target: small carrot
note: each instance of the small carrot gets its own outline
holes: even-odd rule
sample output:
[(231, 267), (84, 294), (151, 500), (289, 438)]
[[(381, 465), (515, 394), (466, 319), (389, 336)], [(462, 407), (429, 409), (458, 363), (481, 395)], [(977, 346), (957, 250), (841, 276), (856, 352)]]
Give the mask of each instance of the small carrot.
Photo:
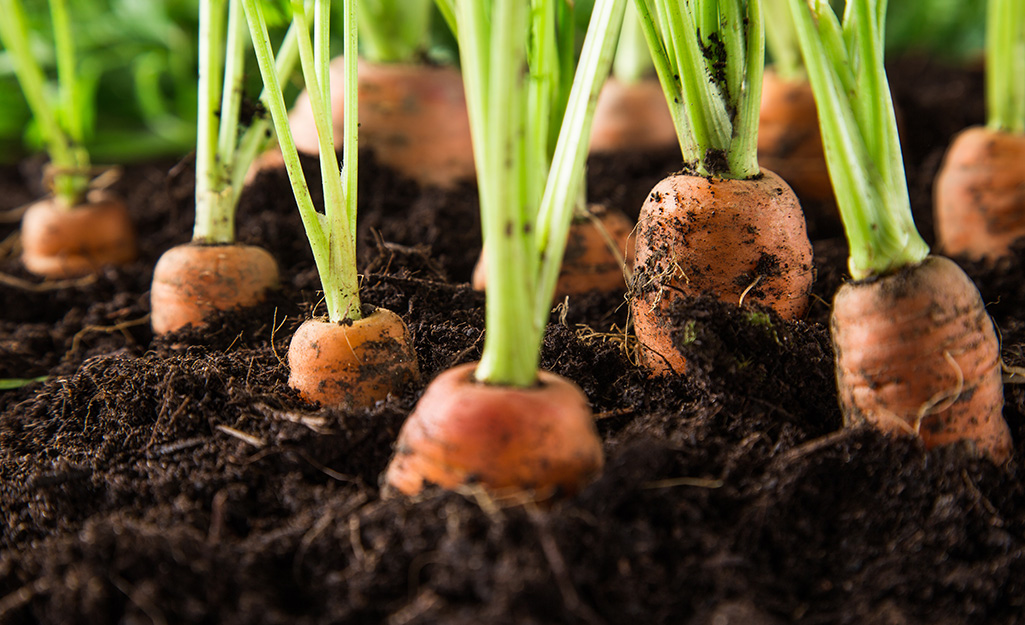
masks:
[(419, 378), (419, 369), (407, 327), (396, 313), (378, 307), (374, 312), (354, 321), (332, 323), (324, 319), (310, 319), (303, 323), (293, 336), (288, 351), (289, 377), (288, 384), (306, 400), (336, 406), (357, 408), (371, 405), (398, 391)]
[[(563, 260), (555, 290), (554, 300), (561, 301), (566, 297), (593, 292), (609, 293), (626, 290), (626, 275), (631, 269), (634, 255), (633, 224), (621, 211), (598, 205), (590, 205), (587, 216), (575, 218), (571, 224)], [(472, 285), (475, 290), (485, 291), (487, 283), (487, 255), (485, 246), (473, 271)]]
[[(89, 119), (76, 56), (71, 18), (65, 2), (56, 0), (49, 3), (57, 68), (57, 88), (52, 90), (29, 42), (29, 29), (22, 0), (0, 0), (0, 42), (13, 62), (16, 77), (39, 129), (49, 157), (52, 176), (49, 182), (53, 195), (32, 205), (23, 216), (21, 235), (23, 249), (22, 260), (28, 270), (39, 275), (56, 278), (76, 277), (95, 272), (106, 264), (125, 264), (136, 259), (136, 245), (133, 225), (123, 202), (107, 194), (89, 192), (91, 167), (89, 153), (84, 147)], [(55, 100), (50, 97), (50, 91), (57, 91)]]
[(635, 10), (630, 2), (620, 35), (611, 75), (603, 87), (599, 97), (592, 127), (590, 149), (592, 153), (654, 150), (672, 147), (676, 142), (675, 127), (653, 66)]
[[(473, 153), (460, 74), (455, 67), (406, 63), (378, 63), (360, 59), (358, 95), (360, 109), (359, 144), (371, 150), (380, 164), (387, 166), (423, 185), (451, 188), (474, 177)], [(318, 151), (316, 135), (308, 93), (304, 91), (299, 95), (290, 114), (289, 121), (299, 152), (315, 155)], [(332, 110), (344, 111), (342, 90), (332, 91)], [(344, 58), (332, 61), (333, 82), (339, 82)], [(333, 118), (335, 137), (340, 137), (344, 119), (339, 112)]]
[(800, 205), (791, 188), (776, 175), (760, 167), (757, 153), (758, 115), (764, 58), (764, 43), (760, 2), (726, 3), (696, 0), (679, 7), (667, 0), (636, 3), (674, 121), (685, 161), (684, 173), (671, 176), (657, 184), (643, 204), (637, 226), (636, 253), (631, 298), (631, 313), (639, 347), (638, 360), (655, 375), (685, 372), (685, 359), (672, 342), (672, 329), (680, 323), (670, 315), (675, 298), (708, 293), (724, 301), (740, 304), (754, 301), (774, 309), (786, 318), (798, 318), (806, 312), (812, 280), (812, 251)]
[[(396, 452), (384, 476), (385, 486), (410, 495), (433, 483), (449, 489), (476, 483), (490, 490), (528, 491), (537, 499), (577, 492), (602, 469), (602, 447), (585, 396), (573, 383), (538, 368), (540, 350), (574, 210), (582, 189), (589, 131), (601, 83), (611, 64), (614, 43), (627, 0), (597, 0), (572, 84), (566, 78), (558, 59), (573, 59), (572, 15), (566, 2), (546, 0), (531, 4), (516, 0), (461, 2), (439, 0), (442, 9), (455, 16), (477, 161), (482, 222), (488, 247), (485, 342), (480, 362), (462, 365), (441, 374), (429, 385), (400, 432)], [(561, 87), (569, 86), (563, 113), (558, 104)], [(527, 64), (528, 44), (534, 47), (536, 64)], [(553, 152), (547, 152), (552, 130), (558, 130)], [(509, 76), (527, 76), (532, 80), (508, 80)], [(479, 61), (489, 57), (487, 68)]]
[(811, 9), (805, 0), (789, 0), (820, 113), (824, 146), (851, 252), (849, 265), (854, 281), (843, 285), (835, 296), (830, 324), (835, 350), (839, 401), (847, 425), (868, 424), (885, 432), (919, 435), (927, 447), (962, 441), (1000, 463), (1011, 455), (1011, 438), (1002, 416), (1003, 396), (998, 343), (978, 290), (953, 261), (932, 256), (913, 223), (894, 113), (885, 74), (881, 44), (885, 0), (848, 0), (842, 25), (827, 2), (819, 2)]
[[(814, 98), (810, 84), (805, 77), (786, 78), (767, 68), (764, 76), (760, 109), (758, 141), (758, 158), (762, 166), (776, 173), (791, 186), (801, 200), (810, 203), (834, 205), (835, 201), (823, 150)], [(834, 223), (839, 218), (833, 207), (830, 215)]]
[(342, 134), (344, 165), (340, 169), (332, 138), (329, 58), (330, 2), (319, 0), (313, 4), (314, 41), (309, 40), (310, 24), (300, 1), (293, 2), (292, 23), (298, 45), (303, 77), (309, 90), (316, 125), (325, 207), (323, 215), (315, 209), (292, 135), (261, 1), (242, 0), (264, 85), (267, 102), (294, 195), (317, 266), (328, 315), (326, 320), (311, 320), (301, 325), (289, 344), (288, 359), (290, 370), (289, 384), (306, 399), (351, 409), (366, 407), (418, 377), (418, 365), (404, 322), (395, 314), (380, 308), (365, 316), (359, 297), (359, 282), (355, 261), (355, 233), (358, 186), (358, 151), (356, 147), (358, 113), (356, 47), (358, 38), (355, 0), (343, 1), (343, 25), (346, 63), (342, 74), (347, 108)]
[(986, 66), (987, 94), (987, 126), (966, 129), (957, 136), (949, 148), (934, 185), (934, 206), (937, 240), (943, 252), (993, 261), (1011, 254), (1014, 242), (1025, 236), (1025, 5), (1018, 0), (990, 0), (987, 11)]
[(479, 363), (472, 362), (449, 369), (433, 380), (400, 431), (395, 456), (383, 477), (386, 483), (407, 495), (419, 493), (428, 483), (451, 489), (478, 481), (496, 491), (529, 488), (542, 500), (557, 493), (572, 494), (601, 470), (603, 463), (602, 451), (586, 397), (575, 384), (559, 376), (541, 370), (536, 386), (524, 388), (486, 384), (476, 380), (473, 374)]
[[(267, 292), (278, 287), (278, 266), (272, 256), (261, 248), (237, 244), (235, 238), (235, 215), (241, 192), (243, 177), (258, 153), (267, 147), (270, 127), (265, 117), (256, 117), (246, 128), (239, 125), (242, 98), (246, 25), (240, 0), (224, 3), (201, 2), (199, 56), (200, 64), (196, 161), (195, 218), (192, 241), (165, 251), (155, 267), (151, 289), (151, 326), (156, 334), (173, 332), (187, 325), (203, 326), (212, 312), (253, 305), (265, 299)], [(287, 73), (296, 62), (296, 31), (290, 30), (285, 39), (280, 72)]]
[(275, 289), (279, 286), (278, 266), (273, 257), (262, 248), (236, 244), (212, 244), (191, 243), (174, 247), (161, 255), (155, 268), (151, 288), (151, 326), (156, 334), (174, 332), (188, 325), (203, 326), (212, 313), (237, 307), (252, 306), (264, 300), (268, 291)]
[(70, 208), (61, 208), (58, 198), (48, 198), (37, 202), (28, 208), (23, 217), (21, 226), (22, 262), (31, 273), (51, 278), (71, 278), (97, 272), (102, 266), (110, 264), (127, 264), (137, 257), (135, 232), (127, 207), (120, 199), (109, 195), (94, 195), (93, 199)]

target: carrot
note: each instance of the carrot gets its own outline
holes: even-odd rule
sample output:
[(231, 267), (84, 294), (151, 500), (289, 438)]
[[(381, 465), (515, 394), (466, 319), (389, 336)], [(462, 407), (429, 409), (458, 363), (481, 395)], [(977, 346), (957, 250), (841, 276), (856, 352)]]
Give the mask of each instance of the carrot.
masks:
[(685, 372), (685, 359), (672, 343), (673, 328), (680, 324), (672, 315), (675, 298), (708, 294), (739, 305), (754, 302), (770, 307), (786, 318), (798, 318), (806, 312), (812, 279), (811, 248), (801, 207), (791, 188), (775, 174), (759, 166), (757, 150), (758, 118), (764, 51), (760, 2), (722, 3), (695, 1), (678, 8), (663, 0), (637, 4), (646, 37), (676, 125), (685, 164), (684, 172), (659, 182), (646, 199), (638, 219), (635, 263), (631, 296), (631, 312), (639, 349), (638, 360), (655, 375)]
[(71, 17), (64, 0), (48, 2), (52, 25), (57, 74), (56, 85), (50, 85), (38, 60), (39, 53), (30, 46), (28, 21), (21, 0), (0, 0), (0, 42), (12, 64), (19, 84), (31, 111), (50, 159), (47, 184), (54, 195), (31, 206), (23, 217), (21, 235), (23, 250), (22, 259), (27, 269), (42, 276), (58, 278), (76, 277), (97, 271), (105, 264), (124, 264), (136, 259), (136, 247), (134, 231), (126, 206), (121, 201), (100, 192), (90, 192), (92, 166), (89, 154), (84, 146), (93, 116), (89, 114), (90, 101), (85, 95), (76, 56)]
[[(202, 3), (199, 16), (200, 26), (199, 58), (200, 63), (196, 160), (195, 220), (191, 243), (175, 247), (162, 254), (155, 267), (151, 289), (151, 325), (156, 334), (172, 332), (188, 325), (203, 326), (212, 312), (253, 305), (264, 300), (268, 291), (278, 286), (278, 265), (271, 255), (261, 248), (237, 244), (235, 238), (235, 217), (244, 175), (259, 152), (267, 148), (270, 128), (266, 119), (257, 116), (247, 127), (239, 123), (243, 89), (245, 19), (239, 0), (226, 3)], [(279, 69), (283, 73), (290, 72), (296, 61), (296, 31), (290, 30), (282, 45), (285, 49)]]
[(1014, 242), (1025, 235), (1025, 5), (1015, 0), (990, 0), (987, 9), (986, 61), (986, 86), (987, 126), (966, 129), (955, 138), (936, 177), (934, 188), (934, 206), (937, 240), (943, 252), (992, 261), (1011, 255)]
[(293, 335), (288, 351), (288, 361), (290, 372), (288, 383), (305, 400), (330, 405), (355, 408), (373, 405), (377, 401), (385, 399), (389, 393), (395, 393), (419, 378), (419, 369), (407, 327), (396, 313), (377, 307), (372, 313), (355, 321), (332, 323), (324, 319), (311, 319), (304, 322)]
[[(401, 63), (375, 63), (360, 59), (359, 72), (360, 145), (373, 151), (378, 162), (422, 184), (450, 188), (474, 177), (473, 154), (460, 73), (452, 66), (431, 66)], [(316, 154), (318, 150), (315, 128), (307, 94), (304, 90), (297, 99), (290, 114), (290, 123), (299, 152)], [(332, 110), (343, 111), (344, 99), (340, 90), (332, 93)], [(331, 70), (335, 79), (339, 79), (344, 58), (332, 61)], [(341, 136), (340, 129), (344, 122), (342, 115), (336, 114), (333, 120), (336, 138)]]
[(29, 272), (51, 278), (64, 278), (77, 277), (96, 272), (106, 264), (126, 264), (136, 259), (137, 253), (134, 228), (126, 206), (120, 199), (104, 194), (94, 194), (93, 199), (68, 209), (60, 206), (56, 198), (48, 198), (37, 202), (28, 208), (23, 217), (21, 226), (22, 260)]
[(946, 254), (967, 256), (977, 259), (983, 258), (992, 261), (1011, 254), (1014, 243), (1025, 235), (1025, 194), (1021, 191), (1025, 183), (1025, 134), (1017, 134), (981, 127), (974, 127), (962, 131), (949, 147), (934, 184), (934, 206), (937, 243)]
[(921, 263), (872, 281), (843, 284), (834, 300), (831, 324), (837, 356), (837, 380), (847, 425), (869, 424), (885, 432), (918, 434), (927, 448), (964, 440), (1002, 462), (1010, 456), (1011, 442), (1007, 426), (1001, 415), (1004, 400), (998, 342), (977, 288), (957, 265), (946, 258), (931, 256)]
[[(762, 166), (775, 172), (792, 187), (802, 201), (833, 205), (835, 201), (823, 150), (814, 98), (810, 84), (805, 77), (786, 78), (767, 68), (764, 76), (760, 109), (758, 143), (758, 158)], [(839, 218), (833, 210), (833, 219)]]
[(278, 287), (278, 266), (273, 257), (262, 248), (235, 244), (210, 244), (190, 243), (172, 248), (161, 256), (155, 268), (150, 292), (151, 308), (151, 325), (156, 334), (174, 332), (188, 325), (203, 326), (211, 314), (218, 311), (254, 305), (264, 300), (268, 292)]
[[(429, 482), (450, 489), (478, 482), (487, 489), (527, 491), (537, 499), (576, 492), (599, 472), (603, 464), (602, 447), (585, 396), (573, 383), (539, 369), (540, 350), (575, 206), (579, 206), (590, 127), (601, 84), (611, 65), (613, 46), (627, 0), (597, 0), (572, 84), (560, 62), (573, 59), (573, 17), (567, 4), (557, 0), (472, 2), (439, 1), (440, 8), (455, 18), (477, 162), (482, 223), (487, 243), (486, 334), (481, 360), (446, 371), (432, 381), (400, 432), (397, 450), (384, 476), (385, 485), (407, 495), (417, 493)], [(529, 74), (539, 80), (508, 80)], [(528, 67), (528, 42), (535, 55)]]
[(641, 363), (656, 375), (685, 372), (685, 360), (671, 340), (677, 321), (670, 315), (677, 298), (711, 293), (721, 300), (738, 304), (755, 303), (774, 309), (786, 319), (800, 318), (807, 309), (813, 276), (811, 247), (806, 235), (803, 216), (796, 197), (779, 177), (766, 170), (761, 178), (742, 180), (684, 175), (670, 176), (656, 185), (643, 206), (638, 224), (631, 310)]
[(384, 476), (385, 483), (406, 495), (418, 494), (429, 483), (451, 490), (465, 484), (479, 483), (494, 491), (531, 489), (538, 499), (547, 499), (556, 494), (572, 494), (601, 470), (603, 463), (602, 449), (585, 395), (575, 384), (550, 372), (540, 371), (536, 386), (523, 388), (485, 384), (474, 379), (477, 362), (454, 367), (442, 373), (431, 383), (400, 431), (395, 455)]
[[(598, 205), (591, 205), (588, 209), (588, 216), (575, 218), (571, 225), (561, 268), (555, 290), (554, 299), (560, 302), (564, 297), (594, 292), (608, 293), (626, 290), (625, 273), (631, 270), (633, 259), (633, 225), (623, 212)], [(475, 290), (485, 291), (487, 282), (487, 255), (485, 246), (473, 271), (472, 285)]]
[(591, 138), (591, 152), (641, 151), (668, 148), (675, 144), (676, 137), (672, 119), (667, 108), (660, 84), (654, 77), (633, 82), (625, 82), (611, 76), (606, 82), (598, 101)]
[(882, 26), (885, 4), (875, 0), (849, 0), (842, 25), (827, 2), (810, 9), (805, 0), (789, 0), (818, 106), (827, 158), (851, 251), (849, 266), (854, 281), (842, 286), (834, 299), (830, 325), (835, 349), (838, 395), (846, 426), (869, 425), (887, 433), (917, 434), (927, 448), (962, 441), (1000, 463), (1011, 455), (1011, 438), (1002, 417), (1003, 395), (998, 342), (978, 290), (953, 261), (933, 256), (914, 226), (900, 151), (896, 122), (883, 65)]

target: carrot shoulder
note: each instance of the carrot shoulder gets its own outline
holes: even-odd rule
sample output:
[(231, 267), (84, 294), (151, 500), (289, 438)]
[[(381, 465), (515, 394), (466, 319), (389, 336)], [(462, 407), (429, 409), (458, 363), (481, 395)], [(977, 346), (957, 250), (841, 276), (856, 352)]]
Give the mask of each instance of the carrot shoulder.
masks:
[(254, 305), (265, 299), (267, 292), (278, 287), (278, 266), (272, 256), (262, 248), (235, 244), (213, 244), (189, 243), (172, 248), (161, 256), (155, 268), (151, 290), (151, 324), (156, 334), (173, 332), (187, 325), (203, 326), (213, 312)]
[(590, 144), (591, 152), (641, 151), (673, 147), (677, 142), (675, 128), (661, 86), (655, 76), (629, 83), (619, 80), (613, 76), (608, 79), (602, 89), (595, 112)]
[(800, 318), (807, 310), (813, 277), (812, 252), (799, 202), (790, 189), (777, 175), (765, 170), (760, 178), (746, 180), (683, 175), (667, 177), (654, 188), (642, 208), (637, 227), (631, 310), (641, 363), (655, 374), (682, 373), (686, 367), (683, 356), (673, 344), (674, 318), (670, 311), (677, 298), (711, 294), (723, 301), (738, 304), (757, 303), (775, 310), (786, 319)]
[(303, 323), (293, 336), (288, 349), (289, 383), (305, 400), (347, 408), (364, 408), (402, 389), (406, 384), (419, 379), (419, 368), (406, 325), (396, 313), (378, 307), (370, 314), (358, 320), (334, 323), (321, 319), (311, 319)]
[(1003, 391), (997, 338), (977, 288), (957, 265), (946, 258), (930, 256), (923, 262), (887, 276), (845, 284), (836, 295), (830, 324), (836, 351), (836, 370), (840, 401), (848, 425), (867, 423), (887, 432), (920, 435), (927, 448), (965, 440), (997, 461), (1007, 460), (1012, 449), (1009, 430), (1002, 417)]
[(429, 386), (400, 431), (395, 455), (384, 477), (387, 485), (407, 495), (416, 494), (430, 483), (450, 490), (465, 484), (479, 483), (493, 491), (531, 489), (538, 499), (575, 492), (601, 470), (604, 461), (601, 446), (587, 400), (581, 390), (571, 382), (550, 372), (540, 371), (537, 384), (529, 389), (479, 383), (473, 378), (477, 363), (467, 363), (443, 372)]
[(982, 127), (972, 127), (960, 133), (951, 144), (937, 177), (934, 188), (934, 206), (937, 240), (944, 253), (993, 260), (1009, 254), (1015, 241), (1025, 235), (1025, 134), (997, 131)]
[(97, 271), (104, 265), (128, 264), (137, 257), (135, 232), (127, 208), (121, 200), (109, 195), (101, 195), (69, 209), (59, 207), (53, 198), (46, 198), (29, 207), (23, 217), (21, 227), (22, 260), (27, 270), (38, 275), (53, 278), (69, 278), (83, 276)]

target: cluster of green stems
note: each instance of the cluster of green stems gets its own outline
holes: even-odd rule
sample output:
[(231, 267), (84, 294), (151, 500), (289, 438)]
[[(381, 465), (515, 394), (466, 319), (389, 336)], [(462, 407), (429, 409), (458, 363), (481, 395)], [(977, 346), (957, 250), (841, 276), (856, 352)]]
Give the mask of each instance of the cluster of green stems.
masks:
[(1020, 0), (989, 0), (987, 8), (986, 69), (986, 94), (988, 126), (993, 130), (1021, 134), (1025, 133), (1025, 3)]
[(883, 0), (847, 0), (842, 25), (827, 0), (789, 0), (805, 63), (817, 104), (827, 163), (850, 248), (849, 271), (856, 280), (886, 274), (923, 261), (930, 250), (914, 226), (893, 106), (883, 62), (883, 37), (887, 2)]
[(635, 0), (645, 37), (674, 122), (685, 165), (696, 174), (746, 180), (760, 174), (757, 158), (757, 137), (762, 76), (764, 68), (764, 32), (760, 0)]

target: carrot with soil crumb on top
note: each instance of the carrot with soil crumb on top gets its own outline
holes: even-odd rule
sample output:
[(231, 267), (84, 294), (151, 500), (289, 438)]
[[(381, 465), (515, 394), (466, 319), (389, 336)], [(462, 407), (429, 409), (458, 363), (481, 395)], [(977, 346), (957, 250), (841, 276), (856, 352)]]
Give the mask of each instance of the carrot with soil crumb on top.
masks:
[(53, 105), (47, 93), (46, 78), (30, 47), (28, 23), (21, 0), (0, 0), (0, 41), (12, 59), (16, 76), (39, 128), (50, 159), (47, 176), (52, 195), (29, 206), (23, 216), (21, 228), (22, 260), (28, 271), (47, 278), (71, 278), (97, 272), (106, 264), (129, 264), (137, 255), (134, 228), (127, 207), (119, 198), (101, 190), (90, 191), (92, 171), (89, 155), (84, 146), (90, 114), (87, 109), (94, 104), (85, 99), (76, 58), (71, 19), (64, 0), (52, 0), (49, 4), (56, 49), (57, 74), (57, 102)]
[(684, 172), (658, 182), (643, 205), (637, 227), (631, 309), (640, 362), (655, 375), (685, 372), (686, 360), (673, 340), (679, 321), (670, 314), (677, 299), (709, 293), (723, 301), (741, 304), (756, 303), (773, 309), (786, 318), (800, 318), (807, 309), (812, 281), (812, 251), (800, 205), (791, 188), (772, 172), (760, 168), (757, 156), (758, 113), (764, 60), (764, 42), (760, 0), (689, 0), (681, 4), (665, 0), (637, 0), (638, 10), (666, 98), (672, 112), (684, 160)]
[[(264, 248), (236, 243), (235, 217), (245, 174), (254, 160), (271, 142), (270, 124), (266, 117), (256, 116), (246, 128), (239, 123), (243, 91), (246, 27), (240, 1), (218, 2), (203, 0), (200, 4), (198, 111), (196, 162), (195, 217), (192, 242), (171, 248), (162, 255), (155, 266), (151, 289), (151, 324), (155, 333), (163, 334), (176, 331), (186, 326), (203, 326), (215, 312), (254, 305), (265, 299), (268, 292), (278, 287), (279, 273), (275, 259)], [(296, 32), (292, 30), (286, 35), (277, 71), (279, 75), (290, 75), (297, 61)]]
[(260, 0), (242, 0), (266, 93), (266, 99), (298, 207), (310, 243), (323, 290), (327, 319), (309, 319), (294, 333), (288, 351), (289, 383), (304, 399), (349, 409), (365, 409), (419, 378), (419, 369), (408, 330), (400, 317), (392, 312), (361, 306), (355, 256), (357, 181), (357, 124), (358, 116), (356, 51), (357, 39), (356, 0), (345, 0), (343, 7), (343, 27), (345, 46), (344, 90), (346, 107), (343, 130), (344, 164), (340, 170), (333, 143), (329, 57), (330, 0), (316, 0), (313, 4), (314, 42), (309, 41), (310, 24), (302, 0), (290, 0), (301, 66), (317, 127), (325, 212), (316, 212), (288, 123), (287, 113)]
[[(442, 373), (431, 383), (400, 431), (395, 453), (383, 478), (387, 487), (411, 496), (431, 484), (452, 490), (478, 483), (492, 492), (527, 491), (534, 500), (578, 492), (603, 466), (602, 446), (585, 396), (574, 383), (539, 369), (540, 352), (573, 211), (582, 186), (590, 125), (602, 81), (609, 70), (626, 0), (597, 0), (563, 116), (552, 123), (543, 81), (552, 77), (558, 54), (553, 54), (558, 12), (569, 8), (559, 0), (540, 0), (533, 10), (520, 0), (460, 0), (451, 5), (457, 17), (461, 57), (477, 160), (482, 219), (489, 247), (485, 343), (480, 362), (464, 364)], [(559, 135), (550, 165), (532, 157), (532, 150), (548, 141), (550, 122)], [(509, 80), (509, 76), (528, 76), (526, 81)], [(541, 190), (529, 181), (542, 181)], [(528, 66), (528, 40), (532, 45)]]
[(934, 206), (937, 242), (944, 253), (994, 261), (1010, 255), (1015, 242), (1025, 236), (1025, 4), (1019, 0), (990, 0), (987, 7), (986, 64), (986, 84), (987, 124), (966, 129), (957, 135), (949, 148), (934, 184)]
[(919, 435), (927, 448), (962, 441), (1000, 463), (1011, 454), (1011, 437), (1002, 416), (1003, 394), (998, 341), (977, 288), (958, 266), (948, 259), (933, 256), (914, 226), (892, 104), (885, 74), (881, 44), (886, 1), (848, 0), (842, 26), (826, 0), (790, 0), (819, 111), (828, 163), (850, 247), (849, 269), (854, 280), (841, 286), (834, 300), (831, 321), (839, 399), (846, 426), (867, 424), (886, 432)]
[[(471, 139), (461, 78), (457, 67), (441, 58), (425, 61), (431, 53), (432, 0), (361, 0), (358, 9), (359, 24), (363, 37), (358, 68), (358, 93), (360, 113), (359, 146), (372, 150), (378, 162), (421, 184), (449, 188), (474, 178), (474, 166)], [(308, 91), (303, 91), (296, 100), (289, 115), (289, 122), (297, 148), (302, 153), (315, 155), (319, 151), (316, 127)], [(335, 139), (341, 138), (344, 124), (344, 89), (337, 88), (331, 92), (332, 123)], [(342, 84), (345, 59), (339, 56), (330, 63), (333, 84)], [(268, 166), (281, 157), (278, 152), (266, 158)], [(342, 146), (337, 140), (334, 149)]]

